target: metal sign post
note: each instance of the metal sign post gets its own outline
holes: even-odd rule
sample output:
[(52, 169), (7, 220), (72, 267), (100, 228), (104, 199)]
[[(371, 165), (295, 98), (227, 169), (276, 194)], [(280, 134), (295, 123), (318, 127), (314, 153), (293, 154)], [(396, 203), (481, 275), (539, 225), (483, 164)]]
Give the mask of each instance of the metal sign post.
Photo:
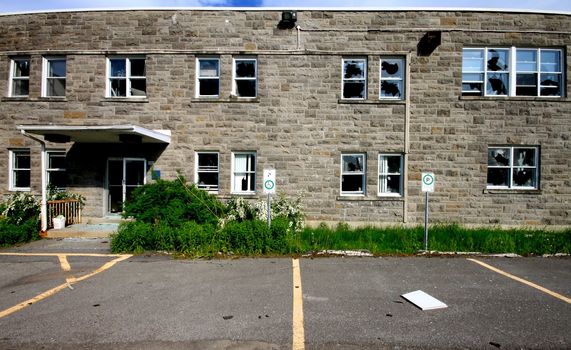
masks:
[(275, 193), (276, 187), (275, 173), (275, 169), (264, 169), (263, 182), (263, 190), (267, 195), (267, 223), (269, 228), (271, 225), (271, 195)]
[(422, 181), (422, 190), (425, 194), (425, 204), (424, 227), (424, 250), (428, 252), (428, 214), (429, 196), (429, 192), (434, 192), (434, 188), (435, 178), (434, 173), (430, 172), (425, 172), (427, 173), (422, 173), (421, 177)]

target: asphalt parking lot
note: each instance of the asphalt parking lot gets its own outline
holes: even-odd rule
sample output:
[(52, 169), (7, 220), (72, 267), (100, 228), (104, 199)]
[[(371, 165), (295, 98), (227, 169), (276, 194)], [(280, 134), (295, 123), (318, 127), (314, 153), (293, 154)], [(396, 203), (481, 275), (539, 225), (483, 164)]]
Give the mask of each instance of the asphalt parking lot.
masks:
[[(101, 239), (47, 240), (0, 251), (0, 349), (329, 349), (440, 348), (502, 349), (519, 348), (571, 348), (571, 258), (522, 258), (460, 257), (302, 258), (203, 260), (179, 260), (166, 256), (110, 256), (107, 242)], [(414, 290), (422, 290), (447, 304), (445, 309), (423, 311), (400, 296)]]

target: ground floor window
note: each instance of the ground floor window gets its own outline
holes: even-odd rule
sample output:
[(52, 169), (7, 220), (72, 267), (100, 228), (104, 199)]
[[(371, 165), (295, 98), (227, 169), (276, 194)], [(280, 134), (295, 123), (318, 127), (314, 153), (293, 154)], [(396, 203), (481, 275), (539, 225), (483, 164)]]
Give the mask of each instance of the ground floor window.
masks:
[(13, 191), (30, 191), (31, 175), (31, 158), (29, 149), (19, 149), (17, 150), (9, 150), (9, 156), (10, 160), (9, 161), (10, 166), (9, 173), (9, 189)]
[(402, 196), (403, 190), (402, 192), (403, 183), (402, 179), (403, 157), (401, 154), (379, 154), (379, 167), (378, 196)]
[(47, 181), (48, 184), (57, 188), (64, 188), (67, 186), (66, 159), (66, 151), (47, 151), (47, 165), (46, 169)]
[(360, 195), (365, 194), (365, 172), (366, 174), (365, 166), (366, 156), (362, 153), (356, 154), (343, 154), (341, 157), (341, 195)]
[(490, 146), (488, 149), (488, 160), (487, 183), (487, 188), (525, 189), (538, 189), (539, 169), (538, 163), (539, 157), (539, 148), (528, 146)]
[(196, 172), (195, 181), (198, 188), (213, 192), (217, 192), (219, 189), (219, 157), (218, 153), (214, 152), (198, 152), (196, 158)]
[(256, 183), (256, 152), (237, 152), (233, 154), (233, 162), (232, 185), (232, 193), (251, 194), (255, 193)]

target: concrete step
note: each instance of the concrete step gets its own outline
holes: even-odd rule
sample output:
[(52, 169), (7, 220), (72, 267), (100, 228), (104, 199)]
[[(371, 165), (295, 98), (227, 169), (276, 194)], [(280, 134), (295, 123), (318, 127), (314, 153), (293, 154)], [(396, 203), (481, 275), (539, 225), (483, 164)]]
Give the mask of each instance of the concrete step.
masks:
[(118, 227), (120, 223), (111, 223), (108, 222), (104, 223), (85, 223), (70, 225), (62, 229), (51, 229), (47, 231), (46, 238), (71, 238), (69, 237), (78, 238), (107, 238), (113, 233), (117, 232)]

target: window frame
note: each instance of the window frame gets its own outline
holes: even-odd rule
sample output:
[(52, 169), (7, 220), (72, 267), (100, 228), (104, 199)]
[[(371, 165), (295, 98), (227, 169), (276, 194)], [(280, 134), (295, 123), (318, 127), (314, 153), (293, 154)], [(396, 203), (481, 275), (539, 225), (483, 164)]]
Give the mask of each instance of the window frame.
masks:
[[(342, 57), (341, 76), (341, 99), (349, 101), (360, 101), (367, 100), (368, 96), (368, 61), (367, 57)], [(345, 63), (350, 61), (361, 61), (364, 63), (363, 78), (345, 78)], [(364, 85), (364, 97), (345, 97), (345, 83), (356, 82), (358, 81), (363, 81)]]
[[(195, 183), (198, 188), (205, 190), (211, 193), (218, 193), (220, 188), (220, 157), (219, 152), (215, 151), (197, 151), (195, 155)], [(216, 169), (201, 169), (199, 160), (200, 156), (207, 154), (215, 154), (217, 158)], [(218, 179), (215, 186), (207, 185), (200, 185), (199, 182), (200, 177), (199, 174), (201, 173), (214, 173), (218, 175)]]
[[(257, 152), (253, 151), (240, 151), (238, 152), (232, 152), (232, 160), (231, 187), (231, 193), (241, 195), (251, 195), (256, 194), (257, 180), (256, 182), (257, 162)], [(249, 189), (245, 190), (240, 190), (235, 188), (237, 174), (245, 174), (248, 181), (250, 177), (253, 177), (253, 185), (251, 186), (249, 181), (247, 182)], [(249, 163), (250, 170), (246, 170), (245, 172), (236, 172), (236, 155), (246, 155), (250, 156), (247, 161), (247, 169)], [(251, 158), (252, 154), (254, 156), (253, 165), (251, 159)]]
[[(31, 56), (18, 56), (10, 58), (9, 84), (8, 91), (9, 93), (8, 97), (24, 98), (29, 97), (30, 91), (30, 87), (31, 61)], [(15, 76), (16, 70), (16, 61), (28, 61), (28, 76)], [(16, 81), (26, 81), (28, 84), (27, 90), (28, 93), (23, 95), (19, 94), (15, 94), (14, 90)]]
[[(486, 187), (488, 189), (521, 190), (540, 190), (540, 146), (516, 145), (489, 145), (487, 149), (487, 156)], [(535, 186), (520, 186), (514, 185), (514, 178), (513, 174), (516, 169), (533, 169), (535, 172), (532, 183), (535, 183)], [(494, 149), (509, 149), (510, 152), (509, 165), (489, 165), (489, 153)], [(534, 150), (534, 156), (535, 164), (534, 166), (520, 165), (514, 165), (514, 158), (515, 150), (523, 149)], [(489, 169), (508, 169), (508, 186), (500, 185), (490, 185), (489, 180)]]
[[(27, 192), (31, 190), (31, 166), (32, 168), (31, 150), (28, 148), (23, 148), (19, 149), (9, 149), (9, 191), (25, 191)], [(17, 171), (27, 171), (29, 174), (29, 181), (28, 186), (24, 187), (20, 187), (16, 186), (17, 180)], [(27, 154), (30, 163), (28, 168), (22, 168), (16, 167), (16, 160), (18, 154)]]
[[(565, 74), (566, 70), (564, 53), (562, 48), (537, 47), (535, 48), (510, 46), (512, 47), (464, 47), (462, 50), (462, 71), (461, 96), (491, 97), (502, 97), (555, 98), (561, 98), (565, 97), (566, 78)], [(488, 59), (490, 50), (507, 50), (508, 56), (507, 62), (508, 68), (503, 71), (493, 71), (488, 69)], [(489, 94), (487, 90), (488, 78), (492, 74), (508, 74), (507, 84), (507, 93), (502, 95), (496, 94)], [(464, 70), (465, 53), (469, 51), (478, 51), (483, 52), (483, 70), (474, 71), (468, 70)], [(517, 80), (518, 76), (524, 74), (535, 74), (536, 95), (517, 94), (518, 87), (524, 87), (527, 85), (518, 85)], [(546, 85), (541, 85), (541, 78), (542, 74), (558, 75), (560, 81), (559, 86), (559, 93), (556, 95), (541, 95), (542, 88), (551, 88), (554, 86)], [(542, 68), (541, 56), (542, 52), (556, 52), (560, 55), (557, 63), (559, 67), (559, 71), (543, 71)], [(535, 66), (535, 70), (518, 70), (518, 62), (523, 63), (527, 61), (518, 61), (518, 51), (534, 51), (536, 56)], [(464, 84), (482, 84), (482, 91), (478, 92), (474, 92), (470, 90), (464, 90)], [(483, 81), (463, 79), (465, 74), (483, 74)]]
[[(233, 80), (232, 95), (238, 98), (243, 99), (254, 99), (258, 97), (258, 61), (257, 57), (244, 56), (233, 57), (232, 74)], [(238, 61), (254, 61), (254, 77), (238, 77), (236, 70)], [(237, 81), (254, 81), (254, 96), (238, 96), (238, 86)]]
[[(394, 100), (401, 101), (406, 98), (406, 67), (407, 65), (406, 60), (406, 56), (381, 56), (379, 60), (379, 100)], [(383, 72), (382, 65), (384, 60), (400, 60), (402, 64), (401, 68), (402, 72), (402, 78), (396, 77), (383, 77)], [(402, 91), (400, 91), (400, 96), (382, 96), (382, 86), (383, 82), (401, 82), (402, 86)]]
[[(133, 55), (135, 56), (110, 56), (106, 57), (106, 98), (113, 98), (144, 99), (148, 97), (147, 84), (147, 56)], [(111, 76), (111, 60), (125, 60), (125, 76)], [(145, 76), (140, 76), (132, 75), (131, 62), (133, 60), (143, 60), (145, 64)], [(117, 95), (112, 94), (112, 80), (125, 80), (125, 96)], [(132, 80), (140, 80), (145, 82), (145, 95), (132, 95)]]
[[(67, 56), (43, 56), (42, 73), (42, 97), (51, 98), (66, 98), (67, 67)], [(64, 61), (65, 65), (65, 74), (63, 77), (59, 77), (49, 76), (50, 64), (53, 61)], [(63, 88), (64, 92), (63, 95), (57, 95), (49, 94), (49, 80), (59, 80), (63, 81)]]
[[(366, 196), (366, 191), (367, 155), (366, 153), (350, 152), (346, 153), (342, 153), (340, 159), (340, 196)], [(361, 191), (344, 191), (343, 188), (344, 176), (348, 176), (350, 175), (354, 176), (356, 175), (360, 175), (362, 179), (361, 182)], [(357, 157), (361, 156), (363, 160), (362, 170), (358, 171), (344, 171), (344, 157), (351, 157), (349, 156)]]
[[(195, 85), (196, 89), (195, 96), (197, 98), (219, 98), (221, 94), (220, 88), (221, 84), (221, 70), (220, 57), (214, 56), (203, 56), (199, 57), (196, 57), (196, 72)], [(217, 80), (218, 84), (218, 94), (214, 95), (201, 95), (200, 93), (201, 83), (201, 79)], [(207, 60), (217, 61), (217, 75), (213, 77), (211, 76), (204, 76), (204, 77), (200, 75), (201, 70), (200, 69), (200, 61)]]
[[(404, 155), (401, 153), (380, 153), (378, 156), (378, 176), (377, 195), (380, 197), (402, 197), (404, 192)], [(399, 189), (398, 193), (393, 192), (381, 191), (381, 185), (384, 180), (385, 184), (385, 188), (388, 180), (388, 176), (392, 175), (399, 175)], [(384, 172), (382, 158), (385, 157), (399, 157), (399, 173), (392, 173), (388, 171), (388, 167)], [(383, 180), (381, 179), (383, 176), (387, 178)]]
[(51, 168), (50, 165), (50, 160), (52, 156), (62, 157), (65, 159), (67, 156), (67, 152), (64, 150), (46, 150), (46, 169), (45, 167), (46, 175), (46, 183), (49, 185), (53, 183), (50, 180), (51, 174), (55, 172), (63, 172), (63, 173), (67, 172), (67, 167), (63, 168)]

